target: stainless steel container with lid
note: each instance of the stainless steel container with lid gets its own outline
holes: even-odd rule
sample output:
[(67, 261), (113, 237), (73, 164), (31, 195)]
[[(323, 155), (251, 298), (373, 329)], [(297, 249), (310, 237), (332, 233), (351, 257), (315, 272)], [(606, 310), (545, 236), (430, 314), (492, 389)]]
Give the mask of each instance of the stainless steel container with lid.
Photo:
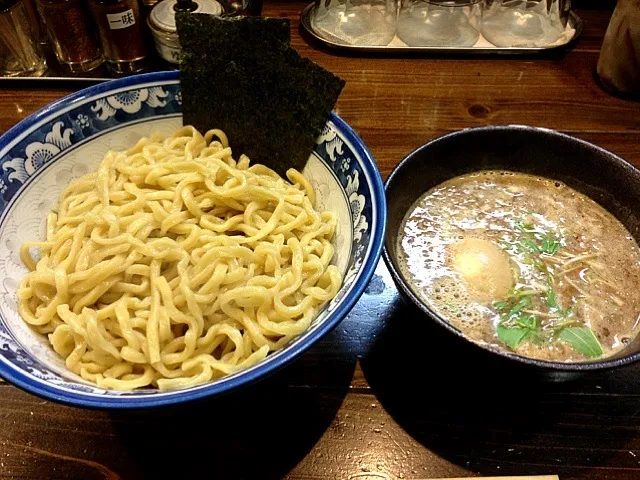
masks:
[[(175, 17), (176, 12), (181, 10), (193, 13), (204, 13), (216, 15), (221, 15), (225, 13), (224, 9), (222, 4), (215, 0), (194, 0), (190, 2), (185, 2), (177, 0), (163, 0), (154, 6), (148, 18), (148, 24), (153, 35), (156, 48), (160, 56), (167, 61), (174, 64), (179, 64), (180, 58), (181, 48), (176, 28)], [(182, 7), (186, 3), (192, 4), (189, 8)]]

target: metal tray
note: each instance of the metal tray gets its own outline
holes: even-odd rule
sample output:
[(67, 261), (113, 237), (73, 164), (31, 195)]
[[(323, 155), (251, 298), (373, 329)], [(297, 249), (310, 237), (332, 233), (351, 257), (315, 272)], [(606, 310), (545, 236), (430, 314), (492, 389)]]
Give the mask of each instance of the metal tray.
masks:
[(497, 56), (508, 55), (529, 56), (563, 51), (572, 47), (580, 36), (583, 29), (583, 23), (579, 16), (572, 11), (569, 13), (568, 22), (575, 32), (572, 38), (564, 44), (545, 47), (417, 47), (390, 45), (386, 46), (371, 46), (345, 45), (323, 37), (312, 28), (311, 18), (315, 4), (311, 2), (301, 13), (301, 27), (308, 36), (314, 41), (325, 47), (354, 55), (361, 54), (373, 54), (395, 56), (413, 55), (432, 56)]

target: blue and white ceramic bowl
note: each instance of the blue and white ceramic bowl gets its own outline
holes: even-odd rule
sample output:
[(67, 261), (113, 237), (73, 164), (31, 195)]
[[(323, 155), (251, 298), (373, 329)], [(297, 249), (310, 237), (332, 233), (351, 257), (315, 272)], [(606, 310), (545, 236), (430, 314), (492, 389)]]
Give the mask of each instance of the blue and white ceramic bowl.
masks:
[(140, 138), (156, 132), (167, 135), (182, 125), (182, 100), (177, 72), (161, 72), (130, 77), (97, 85), (61, 99), (24, 120), (0, 137), (0, 376), (26, 390), (50, 399), (84, 407), (113, 408), (138, 408), (173, 404), (216, 394), (251, 382), (286, 364), (312, 345), (344, 318), (360, 296), (371, 277), (381, 252), (386, 213), (385, 197), (381, 177), (372, 156), (356, 133), (337, 115), (332, 114), (316, 144), (304, 173), (316, 189), (318, 209), (335, 211), (340, 221), (334, 242), (336, 250), (334, 261), (344, 274), (344, 284), (336, 297), (320, 313), (306, 332), (256, 366), (207, 384), (175, 391), (140, 390), (131, 393), (101, 389), (66, 370), (63, 360), (50, 348), (46, 338), (32, 331), (18, 316), (16, 291), (20, 280), (27, 272), (19, 257), (20, 244), (30, 239), (44, 238), (46, 215), (55, 205), (63, 188), (71, 181), (95, 169), (108, 149), (127, 149)]

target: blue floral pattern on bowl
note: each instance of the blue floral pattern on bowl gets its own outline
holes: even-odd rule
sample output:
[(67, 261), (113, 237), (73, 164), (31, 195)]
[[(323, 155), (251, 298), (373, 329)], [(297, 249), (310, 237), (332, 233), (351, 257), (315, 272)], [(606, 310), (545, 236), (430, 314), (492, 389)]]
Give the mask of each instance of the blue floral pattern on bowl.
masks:
[[(11, 224), (11, 211), (28, 189), (38, 187), (44, 182), (39, 175), (75, 149), (94, 143), (102, 136), (136, 124), (166, 118), (179, 118), (182, 110), (182, 97), (176, 72), (162, 72), (137, 76), (105, 83), (79, 92), (53, 104), (23, 121), (0, 138), (0, 238), (7, 243), (6, 253), (0, 253), (0, 375), (29, 391), (57, 400), (77, 405), (110, 408), (148, 407), (179, 402), (217, 393), (251, 381), (283, 365), (302, 352), (344, 318), (364, 289), (372, 274), (381, 252), (386, 210), (382, 180), (371, 156), (355, 133), (337, 116), (333, 114), (316, 142), (313, 157), (322, 163), (332, 177), (324, 183), (336, 182), (341, 186), (347, 207), (345, 231), (337, 235), (337, 242), (349, 243), (346, 250), (344, 285), (336, 297), (318, 317), (310, 329), (281, 350), (254, 367), (208, 384), (178, 391), (162, 392), (151, 389), (125, 393), (101, 389), (72, 376), (61, 367), (56, 368), (51, 366), (62, 361), (50, 349), (43, 338), (38, 341), (24, 340), (30, 334), (21, 329), (12, 328), (3, 313), (16, 308), (15, 289), (21, 275), (15, 253), (17, 241), (9, 235), (18, 228)], [(331, 197), (333, 187), (326, 185), (325, 199)], [(9, 253), (9, 242), (15, 252)]]

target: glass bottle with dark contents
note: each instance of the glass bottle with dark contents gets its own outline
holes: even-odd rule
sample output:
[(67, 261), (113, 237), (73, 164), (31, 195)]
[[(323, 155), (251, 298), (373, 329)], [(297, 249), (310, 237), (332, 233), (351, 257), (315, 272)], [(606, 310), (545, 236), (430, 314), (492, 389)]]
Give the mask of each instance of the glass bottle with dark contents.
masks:
[(35, 0), (25, 0), (24, 4), (26, 8), (32, 27), (37, 34), (37, 38), (39, 43), (43, 44), (47, 44), (47, 37), (46, 28), (42, 19), (37, 9), (36, 5)]
[(37, 0), (38, 8), (44, 19), (48, 35), (53, 46), (58, 61), (71, 72), (86, 72), (94, 69), (104, 61), (94, 34), (95, 28), (88, 10), (86, 0)]
[(151, 12), (154, 7), (161, 0), (141, 0), (140, 4), (141, 14), (141, 23), (145, 26), (143, 27), (146, 44), (146, 48), (149, 55), (151, 56), (155, 50), (154, 40), (152, 32), (147, 23)]
[(114, 72), (123, 74), (138, 72), (144, 69), (147, 51), (140, 8), (137, 0), (89, 0), (90, 7), (98, 27), (100, 41), (108, 67)]

